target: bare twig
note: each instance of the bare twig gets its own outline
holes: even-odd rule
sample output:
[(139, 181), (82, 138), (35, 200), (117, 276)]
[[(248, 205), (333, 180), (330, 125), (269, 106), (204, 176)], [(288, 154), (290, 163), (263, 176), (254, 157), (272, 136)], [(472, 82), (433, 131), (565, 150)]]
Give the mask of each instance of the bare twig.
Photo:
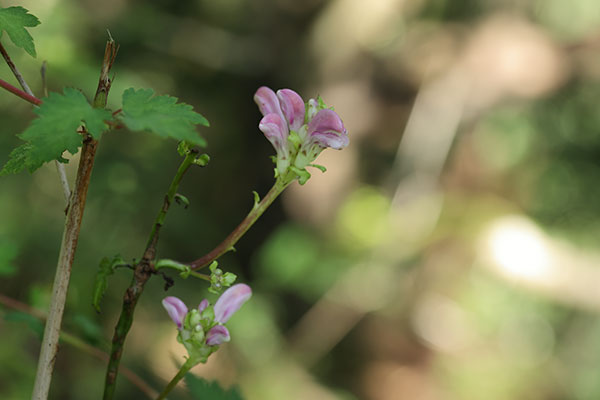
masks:
[[(78, 240), (85, 203), (98, 142), (87, 134), (83, 143), (74, 190), (71, 195), (67, 213), (53, 290), (48, 318), (45, 328), (32, 399), (39, 400), (47, 399), (55, 360), (58, 350), (58, 340), (73, 261)], [(117, 47), (113, 41), (108, 41), (106, 45), (99, 83), (94, 99), (93, 106), (97, 108), (105, 108), (111, 81), (108, 74), (116, 56)]]
[[(62, 331), (60, 336), (62, 341), (80, 350), (93, 356), (102, 361), (107, 361), (109, 357), (108, 353), (87, 343), (73, 334)], [(4, 295), (0, 293), (0, 303), (7, 307), (30, 315), (43, 321), (47, 318), (43, 312), (17, 300)], [(138, 375), (127, 367), (122, 367), (121, 372), (124, 377), (128, 380), (149, 398), (154, 399), (159, 394), (153, 388)]]

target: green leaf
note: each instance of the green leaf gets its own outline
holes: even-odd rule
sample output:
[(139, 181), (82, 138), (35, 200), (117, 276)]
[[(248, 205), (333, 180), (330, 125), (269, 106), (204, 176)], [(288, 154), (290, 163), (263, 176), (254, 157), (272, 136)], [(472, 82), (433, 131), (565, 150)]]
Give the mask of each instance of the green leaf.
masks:
[(228, 390), (223, 389), (215, 380), (211, 382), (188, 373), (185, 377), (185, 381), (190, 392), (195, 399), (202, 400), (210, 399), (211, 400), (244, 400), (237, 387), (233, 387)]
[(34, 57), (36, 57), (36, 52), (33, 39), (25, 28), (26, 27), (34, 27), (40, 24), (38, 18), (31, 14), (23, 7), (9, 7), (7, 8), (0, 8), (0, 38), (2, 34), (2, 31), (6, 31), (11, 40), (15, 45), (24, 49), (29, 54)]
[(112, 118), (111, 111), (93, 108), (81, 92), (72, 88), (65, 88), (63, 94), (57, 93), (51, 93), (43, 102), (40, 107), (34, 110), (38, 116), (19, 137), (28, 142), (18, 147), (11, 152), (10, 159), (0, 172), (0, 175), (11, 173), (16, 173), (26, 168), (29, 172), (33, 172), (46, 162), (56, 160), (63, 162), (68, 162), (61, 155), (66, 150), (73, 154), (77, 152), (82, 143), (82, 135), (77, 132), (77, 128), (84, 123), (87, 131), (96, 139), (108, 128), (104, 121)]
[(95, 278), (95, 282), (93, 292), (93, 297), (92, 304), (98, 313), (100, 310), (100, 302), (108, 286), (108, 277), (113, 274), (117, 267), (128, 265), (119, 254), (111, 258), (105, 257), (101, 260), (98, 271)]
[(192, 144), (200, 146), (206, 146), (205, 140), (196, 132), (195, 125), (209, 126), (208, 121), (200, 114), (195, 112), (190, 105), (183, 103), (177, 103), (178, 99), (167, 95), (155, 96), (153, 89), (141, 89), (137, 90), (130, 88), (124, 91), (122, 98), (122, 112), (117, 116), (131, 131), (148, 131), (164, 138), (168, 137), (178, 140), (184, 140)]
[(39, 167), (37, 167), (28, 162), (28, 155), (31, 150), (31, 143), (26, 143), (12, 150), (9, 156), (9, 159), (0, 172), (0, 176), (8, 174), (15, 174), (26, 168), (31, 172)]

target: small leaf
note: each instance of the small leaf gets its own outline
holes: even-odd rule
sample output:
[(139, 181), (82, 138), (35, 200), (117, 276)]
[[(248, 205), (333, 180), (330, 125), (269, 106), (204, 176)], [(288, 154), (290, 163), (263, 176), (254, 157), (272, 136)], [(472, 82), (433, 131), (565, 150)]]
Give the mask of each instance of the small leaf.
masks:
[(178, 98), (166, 95), (154, 96), (153, 89), (141, 89), (137, 90), (130, 88), (124, 91), (122, 98), (122, 112), (117, 116), (131, 131), (147, 131), (164, 138), (168, 137), (182, 141), (186, 141), (193, 145), (206, 146), (205, 140), (196, 132), (195, 125), (209, 126), (208, 121), (200, 114), (195, 112), (190, 104), (177, 103)]
[(97, 140), (107, 127), (104, 121), (111, 119), (111, 111), (93, 108), (82, 93), (72, 88), (65, 88), (63, 94), (57, 93), (51, 93), (38, 108), (33, 110), (38, 116), (19, 137), (28, 142), (18, 147), (11, 152), (10, 159), (0, 172), (0, 175), (18, 172), (26, 168), (30, 173), (39, 168), (43, 163), (54, 160), (68, 162), (61, 156), (65, 150), (73, 154), (77, 152), (82, 143), (82, 135), (77, 132), (77, 128), (84, 123), (88, 132)]
[(218, 383), (217, 381), (210, 382), (202, 378), (197, 377), (192, 374), (187, 374), (185, 377), (185, 381), (190, 392), (195, 399), (202, 400), (208, 399), (213, 400), (244, 400), (237, 387), (233, 387), (228, 390), (223, 389)]
[(296, 167), (292, 166), (289, 168), (298, 176), (298, 180), (300, 185), (303, 185), (310, 179), (311, 175), (305, 168), (300, 169)]
[(208, 164), (210, 160), (210, 156), (207, 154), (201, 154), (194, 159), (193, 164), (203, 167), (207, 165)]
[(175, 202), (180, 205), (181, 205), (186, 209), (189, 207), (190, 203), (186, 196), (176, 193), (174, 197)]
[(26, 27), (34, 27), (40, 24), (38, 18), (31, 14), (23, 7), (9, 7), (7, 8), (0, 8), (0, 38), (2, 34), (2, 31), (6, 31), (10, 39), (15, 45), (24, 49), (29, 54), (34, 57), (36, 57), (36, 52), (33, 39), (25, 28)]
[(111, 259), (107, 257), (105, 257), (101, 260), (97, 274), (96, 274), (94, 287), (92, 304), (98, 313), (100, 311), (100, 302), (108, 285), (108, 277), (113, 274), (116, 268), (120, 266), (124, 266), (128, 265), (119, 254)]
[(325, 173), (327, 171), (326, 167), (323, 166), (318, 164), (309, 164), (307, 165), (318, 169), (322, 172)]

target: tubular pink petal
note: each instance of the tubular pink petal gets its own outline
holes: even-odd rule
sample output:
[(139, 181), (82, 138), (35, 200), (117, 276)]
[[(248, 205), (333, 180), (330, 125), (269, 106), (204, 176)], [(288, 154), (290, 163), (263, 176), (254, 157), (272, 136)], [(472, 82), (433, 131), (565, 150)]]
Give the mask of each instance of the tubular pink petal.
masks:
[(209, 303), (207, 299), (203, 299), (200, 303), (198, 307), (198, 310), (201, 314), (209, 305)]
[(273, 113), (280, 115), (282, 115), (282, 112), (278, 98), (274, 91), (266, 86), (261, 86), (256, 92), (254, 96), (254, 102), (258, 105), (259, 109), (264, 116)]
[(163, 299), (162, 304), (168, 313), (171, 318), (177, 325), (180, 330), (182, 327), (183, 321), (188, 311), (187, 307), (178, 297), (170, 296)]
[(252, 293), (251, 288), (245, 284), (237, 284), (232, 286), (223, 293), (214, 305), (215, 317), (215, 321), (223, 324), (227, 322), (234, 313), (251, 297)]
[(206, 340), (206, 344), (210, 346), (219, 345), (226, 342), (230, 342), (230, 335), (228, 330), (225, 326), (221, 325), (217, 325), (211, 328), (207, 334)]
[(339, 117), (334, 111), (327, 109), (323, 109), (318, 112), (308, 124), (308, 140), (312, 142), (317, 143), (322, 147), (330, 147), (338, 150), (347, 146), (349, 142), (346, 129), (344, 128), (343, 123)]
[(287, 154), (288, 145), (287, 140), (289, 132), (286, 123), (280, 115), (273, 113), (265, 115), (259, 124), (259, 128), (265, 135), (275, 148), (278, 154)]
[(283, 112), (284, 116), (288, 123), (290, 129), (297, 132), (304, 123), (305, 109), (305, 105), (300, 95), (291, 89), (282, 89), (277, 91), (277, 96), (279, 100), (281, 109)]

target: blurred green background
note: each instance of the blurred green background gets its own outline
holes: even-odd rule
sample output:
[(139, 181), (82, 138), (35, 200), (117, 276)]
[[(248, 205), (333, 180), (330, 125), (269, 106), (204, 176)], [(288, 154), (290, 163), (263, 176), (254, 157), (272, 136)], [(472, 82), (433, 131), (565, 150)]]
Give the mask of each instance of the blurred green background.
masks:
[[(31, 31), (39, 56), (34, 60), (2, 37), (3, 42), (33, 89), (41, 97), (40, 64), (47, 59), (49, 90), (76, 87), (93, 96), (108, 30), (120, 45), (109, 103), (116, 110), (125, 87), (148, 88), (178, 97), (208, 118), (212, 127), (202, 130), (212, 161), (207, 168), (190, 170), (179, 191), (191, 200), (191, 208), (172, 207), (161, 235), (158, 256), (187, 261), (203, 255), (224, 238), (251, 209), (253, 189), (264, 195), (272, 183), (271, 146), (256, 127), (261, 117), (251, 98), (260, 85), (295, 88), (305, 99), (319, 94), (342, 116), (352, 143), (342, 151), (326, 150), (317, 161), (328, 168), (326, 175), (316, 171), (304, 188), (294, 184), (220, 263), (254, 288), (254, 297), (230, 322), (232, 340), (193, 373), (228, 385), (239, 384), (246, 399), (398, 399), (425, 400), (600, 399), (600, 188), (600, 8), (595, 0), (337, 0), (101, 1), (2, 1), (2, 6), (23, 5), (43, 22)], [(106, 349), (131, 273), (121, 269), (112, 278), (99, 315), (90, 307), (94, 275), (100, 258), (120, 253), (127, 259), (139, 257), (164, 193), (179, 163), (175, 142), (118, 130), (102, 137), (92, 178), (63, 327), (94, 345)], [(54, 165), (48, 164), (32, 175), (25, 173), (0, 178), (0, 293), (46, 311), (62, 232), (64, 203)], [(184, 354), (171, 321), (161, 306), (164, 282), (154, 277), (146, 287), (122, 361), (158, 390), (172, 377)], [(24, 399), (30, 397), (40, 343), (38, 334), (22, 321), (0, 320), (0, 399)], [(55, 399), (100, 398), (105, 364), (63, 343), (50, 395)], [(4, 163), (33, 115), (31, 106), (6, 92), (0, 92), (0, 162)], [(180, 280), (167, 292), (195, 305), (208, 294), (203, 281)], [(119, 399), (143, 398), (141, 391), (121, 377), (117, 389)], [(7, 66), (0, 64), (0, 77), (16, 84)], [(79, 157), (73, 156), (66, 169), (72, 180)], [(189, 398), (182, 387), (171, 398)]]

